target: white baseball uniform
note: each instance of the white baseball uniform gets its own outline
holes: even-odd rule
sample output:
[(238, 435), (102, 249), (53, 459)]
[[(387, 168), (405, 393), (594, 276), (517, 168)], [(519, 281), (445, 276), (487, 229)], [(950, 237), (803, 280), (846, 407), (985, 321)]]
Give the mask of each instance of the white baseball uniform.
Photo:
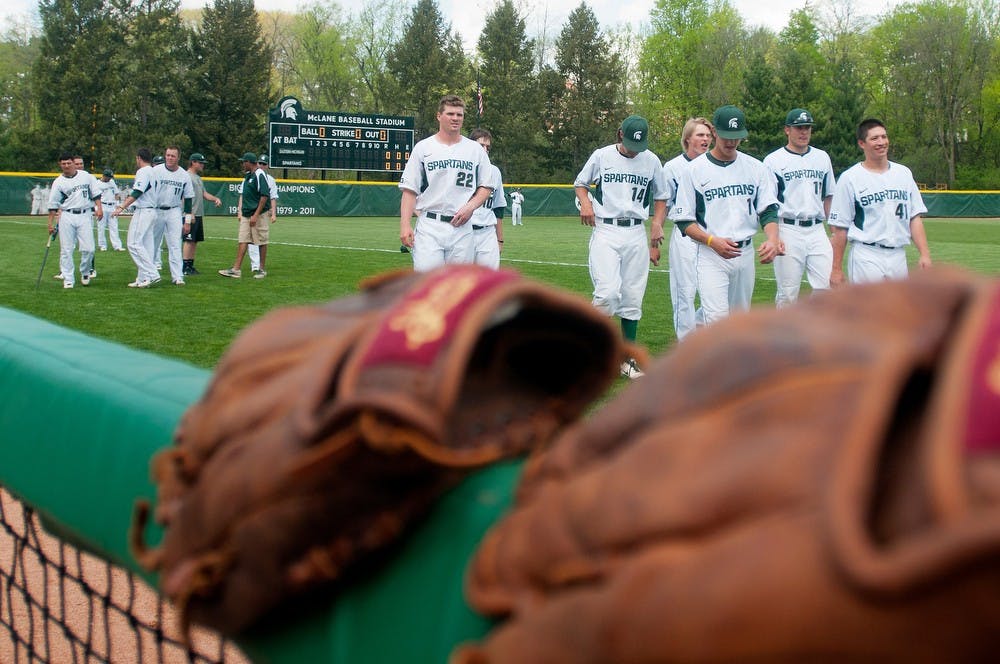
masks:
[(153, 258), (154, 252), (158, 246), (154, 244), (154, 233), (157, 220), (157, 191), (158, 181), (151, 165), (144, 165), (136, 171), (131, 195), (134, 199), (133, 214), (128, 230), (126, 244), (131, 256), (137, 267), (137, 283), (158, 281), (160, 277)]
[(785, 254), (775, 257), (773, 265), (777, 284), (776, 304), (779, 308), (792, 303), (798, 298), (803, 274), (807, 274), (810, 285), (813, 291), (830, 289), (829, 279), (832, 267), (833, 250), (823, 224), (825, 217), (824, 200), (833, 195), (835, 182), (831, 160), (825, 151), (809, 146), (803, 155), (782, 147), (766, 156), (764, 162), (775, 176), (779, 203), (779, 235), (785, 246)]
[(494, 190), (492, 194), (483, 205), (475, 210), (469, 222), (472, 226), (474, 247), (474, 263), (480, 265), (494, 269), (498, 269), (500, 264), (500, 249), (498, 241), (496, 225), (502, 221), (503, 210), (507, 204), (502, 182), (502, 178), (499, 168), (491, 164), (490, 168)]
[[(697, 290), (697, 243), (685, 236), (677, 225), (673, 224), (668, 250), (669, 278), (669, 285), (676, 339), (679, 341), (696, 328), (699, 316), (695, 306)], [(666, 162), (663, 167), (670, 193), (668, 200), (669, 213), (667, 217), (673, 220), (672, 214), (676, 204), (676, 195), (682, 171), (687, 169), (692, 159), (683, 153)]]
[(30, 193), (31, 199), (31, 215), (40, 215), (44, 213), (44, 209), (47, 202), (46, 192), (41, 185), (35, 184)]
[(694, 222), (716, 237), (729, 239), (740, 247), (741, 255), (731, 259), (722, 258), (711, 247), (698, 243), (697, 248), (698, 291), (706, 325), (728, 316), (731, 311), (749, 309), (755, 281), (755, 257), (753, 237), (761, 226), (773, 220), (778, 207), (773, 176), (760, 161), (741, 152), (733, 162), (720, 162), (708, 152), (690, 161), (689, 168), (681, 173), (673, 215), (675, 223)]
[(851, 282), (859, 283), (904, 278), (908, 275), (905, 248), (911, 241), (910, 221), (927, 211), (911, 172), (906, 166), (890, 161), (884, 173), (869, 171), (860, 162), (842, 173), (835, 187), (829, 221), (830, 225), (847, 229), (847, 239), (852, 244), (848, 263), (848, 276)]
[[(263, 173), (268, 182), (270, 194), (271, 206), (269, 214), (272, 210), (276, 216), (277, 213), (277, 202), (279, 198), (278, 186), (274, 177), (268, 172)], [(255, 244), (248, 244), (247, 251), (251, 266), (251, 271), (256, 272), (260, 270), (260, 260), (259, 247)], [(242, 182), (240, 185), (240, 193), (242, 193)]]
[(574, 181), (574, 187), (590, 189), (591, 183), (597, 185), (592, 194), (595, 222), (589, 245), (589, 269), (594, 288), (592, 304), (607, 314), (630, 320), (641, 320), (642, 302), (649, 274), (649, 249), (643, 222), (650, 216), (653, 200), (666, 201), (670, 192), (658, 157), (648, 149), (631, 158), (624, 156), (619, 150), (618, 143), (597, 149), (590, 157)]
[(118, 199), (119, 189), (115, 179), (111, 178), (106, 182), (102, 179), (96, 179), (96, 185), (101, 197), (103, 216), (97, 221), (97, 240), (98, 246), (102, 251), (107, 249), (106, 231), (109, 237), (112, 248), (117, 251), (122, 249), (122, 244), (119, 232), (117, 216), (113, 214)]
[(165, 239), (168, 252), (168, 262), (172, 281), (176, 283), (184, 281), (183, 268), (182, 247), (184, 200), (193, 200), (194, 192), (189, 173), (178, 165), (172, 172), (164, 163), (153, 167), (154, 175), (158, 179), (157, 192), (157, 221), (154, 227), (154, 245), (159, 248), (161, 239)]
[(79, 244), (80, 254), (79, 268), (81, 276), (89, 275), (93, 268), (94, 248), (93, 219), (94, 201), (100, 199), (100, 194), (93, 185), (94, 179), (85, 171), (77, 171), (73, 178), (69, 178), (61, 174), (53, 181), (48, 202), (48, 210), (59, 210), (58, 220), (60, 248), (60, 267), (64, 282), (71, 286), (75, 284), (73, 257), (74, 248)]
[(515, 190), (510, 196), (511, 202), (511, 217), (513, 226), (519, 225), (523, 225), (522, 214), (522, 206), (524, 199), (524, 195), (519, 191)]
[(415, 211), (419, 217), (414, 233), (414, 243), (411, 253), (415, 271), (428, 271), (445, 264), (472, 263), (474, 258), (474, 246), (472, 224), (467, 222), (456, 228), (450, 223), (454, 215), (475, 193), (480, 186), (493, 187), (488, 154), (479, 143), (463, 136), (455, 145), (444, 145), (434, 135), (422, 140), (415, 145), (401, 177), (399, 188), (417, 193)]

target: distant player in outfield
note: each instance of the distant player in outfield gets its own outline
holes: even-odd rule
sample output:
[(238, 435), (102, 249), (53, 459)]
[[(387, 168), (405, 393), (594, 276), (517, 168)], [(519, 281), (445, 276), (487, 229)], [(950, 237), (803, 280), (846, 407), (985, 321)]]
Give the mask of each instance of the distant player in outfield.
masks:
[[(411, 251), (415, 271), (428, 271), (445, 264), (472, 263), (474, 259), (473, 231), (469, 222), (474, 211), (483, 205), (493, 193), (491, 166), (487, 153), (474, 141), (461, 135), (466, 103), (458, 96), (448, 95), (440, 100), (437, 114), (439, 132), (416, 143), (404, 169), (399, 185), (401, 192), (400, 221), (400, 242)], [(419, 218), (414, 232), (411, 219), (415, 214)]]
[(151, 164), (153, 157), (149, 148), (140, 148), (136, 154), (136, 171), (132, 190), (115, 210), (116, 217), (134, 204), (133, 215), (128, 229), (126, 245), (137, 268), (136, 280), (127, 285), (133, 288), (147, 288), (154, 285), (161, 280), (153, 259), (154, 243), (154, 229), (157, 211), (157, 180)]
[(888, 159), (889, 140), (885, 126), (880, 120), (869, 118), (859, 124), (856, 136), (858, 144), (864, 155), (864, 160), (842, 173), (836, 185), (829, 220), (832, 231), (833, 261), (830, 282), (834, 287), (844, 283), (843, 263), (847, 242), (851, 243), (847, 275), (851, 282), (858, 283), (905, 278), (908, 273), (905, 248), (912, 241), (919, 253), (918, 264), (920, 268), (930, 267), (932, 263), (926, 233), (921, 215), (927, 211), (909, 168)]
[[(696, 266), (697, 244), (682, 233), (679, 227), (674, 223), (669, 245), (669, 285), (676, 339), (680, 341), (696, 328), (700, 315), (695, 306), (697, 291), (697, 273)], [(714, 136), (714, 128), (708, 120), (702, 117), (688, 119), (683, 128), (681, 139), (682, 153), (664, 164), (664, 170), (670, 190), (668, 201), (668, 218), (674, 208), (681, 174), (695, 158), (710, 150)]]
[[(491, 164), (490, 169), (492, 174), (494, 190), (483, 206), (474, 211), (471, 221), (475, 246), (474, 263), (495, 269), (499, 268), (501, 255), (503, 248), (503, 226), (502, 222), (506, 205), (507, 204), (500, 171), (496, 165)], [(475, 128), (468, 137), (480, 144), (489, 155), (492, 145), (492, 133), (485, 129)]]
[(119, 232), (117, 216), (113, 214), (120, 192), (117, 184), (113, 176), (113, 171), (109, 168), (105, 168), (102, 173), (102, 177), (97, 181), (97, 187), (101, 194), (103, 216), (98, 218), (97, 229), (97, 243), (100, 251), (107, 251), (109, 241), (114, 251), (124, 251)]
[[(272, 175), (268, 172), (268, 156), (262, 153), (258, 158), (257, 164), (258, 170), (262, 172), (267, 179), (270, 193), (270, 203), (269, 216), (271, 224), (276, 223), (276, 217), (279, 195), (277, 183)], [(260, 257), (259, 248), (254, 244), (249, 244), (247, 250), (247, 252), (254, 277), (260, 279), (266, 277), (267, 273), (261, 270), (260, 265)]]
[(98, 216), (103, 215), (99, 192), (94, 185), (94, 180), (87, 172), (77, 172), (72, 153), (62, 153), (59, 159), (60, 174), (52, 183), (48, 205), (48, 231), (50, 236), (54, 231), (58, 214), (60, 250), (60, 265), (64, 288), (73, 289), (75, 282), (73, 252), (78, 242), (80, 249), (80, 260), (79, 264), (81, 283), (85, 286), (90, 284), (94, 252), (93, 212), (96, 208)]
[(198, 243), (204, 241), (204, 215), (205, 201), (213, 202), (216, 207), (221, 206), (222, 202), (220, 198), (208, 193), (205, 189), (201, 176), (206, 160), (204, 155), (198, 151), (190, 155), (188, 172), (194, 194), (192, 201), (192, 207), (193, 221), (188, 230), (183, 236), (183, 274), (187, 276), (200, 274), (195, 266), (195, 260)]
[(512, 226), (523, 225), (523, 212), (522, 208), (524, 200), (524, 196), (519, 187), (511, 194), (511, 212)]
[(776, 306), (780, 308), (797, 301), (804, 273), (813, 291), (829, 289), (833, 254), (831, 243), (825, 231), (823, 222), (829, 215), (835, 180), (831, 160), (826, 152), (810, 145), (814, 120), (806, 109), (796, 108), (787, 113), (784, 130), (788, 140), (787, 145), (766, 156), (764, 162), (775, 176), (779, 204), (779, 235), (785, 247), (785, 253), (774, 258), (774, 269), (777, 285)]
[(706, 325), (720, 320), (734, 311), (749, 309), (755, 282), (753, 235), (762, 227), (767, 238), (756, 251), (762, 263), (768, 263), (783, 252), (777, 225), (778, 204), (773, 176), (761, 162), (737, 149), (748, 133), (745, 115), (736, 106), (726, 105), (716, 109), (712, 120), (716, 133), (715, 146), (708, 152), (692, 161), (681, 177), (672, 216), (685, 234), (699, 244), (697, 255), (698, 292)]
[[(592, 304), (609, 316), (619, 316), (624, 339), (636, 341), (638, 324), (642, 314), (642, 302), (648, 279), (650, 261), (658, 263), (669, 192), (666, 179), (658, 157), (647, 149), (649, 129), (647, 120), (634, 114), (625, 119), (618, 130), (616, 143), (597, 149), (590, 157), (573, 182), (580, 208), (581, 224), (592, 227), (588, 262), (594, 289)], [(630, 359), (621, 365), (621, 374), (631, 379), (643, 376), (634, 360)], [(649, 217), (651, 206), (653, 214), (648, 245), (643, 222)], [(591, 194), (592, 184), (596, 184), (595, 192)]]

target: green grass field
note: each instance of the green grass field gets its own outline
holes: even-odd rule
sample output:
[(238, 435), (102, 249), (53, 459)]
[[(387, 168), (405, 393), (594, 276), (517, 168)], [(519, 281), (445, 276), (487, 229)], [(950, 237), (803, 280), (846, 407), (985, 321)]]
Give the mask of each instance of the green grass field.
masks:
[[(235, 253), (236, 221), (227, 217), (209, 217), (206, 222), (206, 241), (199, 246), (196, 264), (202, 275), (189, 277), (186, 286), (161, 285), (145, 291), (125, 287), (135, 276), (135, 268), (127, 252), (98, 252), (96, 263), (98, 276), (89, 287), (66, 290), (52, 276), (59, 272), (58, 243), (54, 242), (37, 291), (35, 287), (46, 241), (45, 220), (40, 217), (1, 217), (0, 224), (5, 241), (0, 267), (0, 306), (16, 309), (87, 333), (210, 368), (240, 329), (266, 312), (285, 305), (321, 302), (353, 292), (360, 280), (383, 271), (411, 267), (410, 255), (399, 252), (397, 218), (284, 218), (272, 228), (266, 280), (249, 279), (248, 261), (244, 263), (244, 278), (238, 281), (217, 276), (216, 270), (230, 266)], [(526, 218), (524, 226), (506, 228), (503, 264), (528, 276), (590, 297), (591, 287), (587, 266), (588, 229), (576, 217)], [(934, 261), (938, 264), (958, 264), (991, 276), (1000, 273), (1000, 219), (931, 219), (926, 221)], [(638, 340), (658, 355), (674, 344), (668, 288), (668, 267), (665, 259), (650, 275)], [(774, 296), (773, 268), (758, 265), (755, 306), (772, 306)]]

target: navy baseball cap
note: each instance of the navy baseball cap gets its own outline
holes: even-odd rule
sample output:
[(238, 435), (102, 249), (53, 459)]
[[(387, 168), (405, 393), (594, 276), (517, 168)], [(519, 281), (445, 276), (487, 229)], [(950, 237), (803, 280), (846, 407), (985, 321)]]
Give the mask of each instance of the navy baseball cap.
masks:
[(814, 123), (813, 118), (809, 112), (804, 109), (798, 108), (794, 108), (788, 114), (785, 123), (786, 126), (812, 126)]
[(631, 115), (622, 122), (621, 128), (623, 145), (629, 150), (633, 152), (641, 152), (646, 150), (648, 146), (649, 125), (646, 119), (637, 115)]
[(199, 152), (195, 152), (190, 155), (189, 160), (191, 162), (207, 163), (204, 155)]
[(724, 139), (742, 139), (747, 137), (748, 133), (745, 115), (740, 109), (732, 105), (724, 105), (715, 111), (712, 122), (715, 127), (717, 136)]
[(242, 155), (239, 161), (245, 162), (257, 163), (257, 157), (254, 153), (247, 152)]

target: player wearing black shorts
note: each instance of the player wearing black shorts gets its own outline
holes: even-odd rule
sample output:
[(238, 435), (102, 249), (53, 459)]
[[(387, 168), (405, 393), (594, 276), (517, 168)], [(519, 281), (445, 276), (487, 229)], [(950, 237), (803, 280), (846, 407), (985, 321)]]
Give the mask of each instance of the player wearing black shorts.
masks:
[(194, 265), (197, 243), (204, 241), (204, 230), (203, 221), (205, 200), (214, 202), (215, 206), (219, 207), (222, 202), (219, 198), (206, 192), (200, 175), (206, 162), (205, 156), (201, 153), (191, 153), (189, 160), (189, 173), (194, 191), (194, 196), (192, 204), (192, 211), (194, 215), (194, 220), (186, 234), (182, 235), (183, 243), (183, 275), (195, 275), (199, 274)]

